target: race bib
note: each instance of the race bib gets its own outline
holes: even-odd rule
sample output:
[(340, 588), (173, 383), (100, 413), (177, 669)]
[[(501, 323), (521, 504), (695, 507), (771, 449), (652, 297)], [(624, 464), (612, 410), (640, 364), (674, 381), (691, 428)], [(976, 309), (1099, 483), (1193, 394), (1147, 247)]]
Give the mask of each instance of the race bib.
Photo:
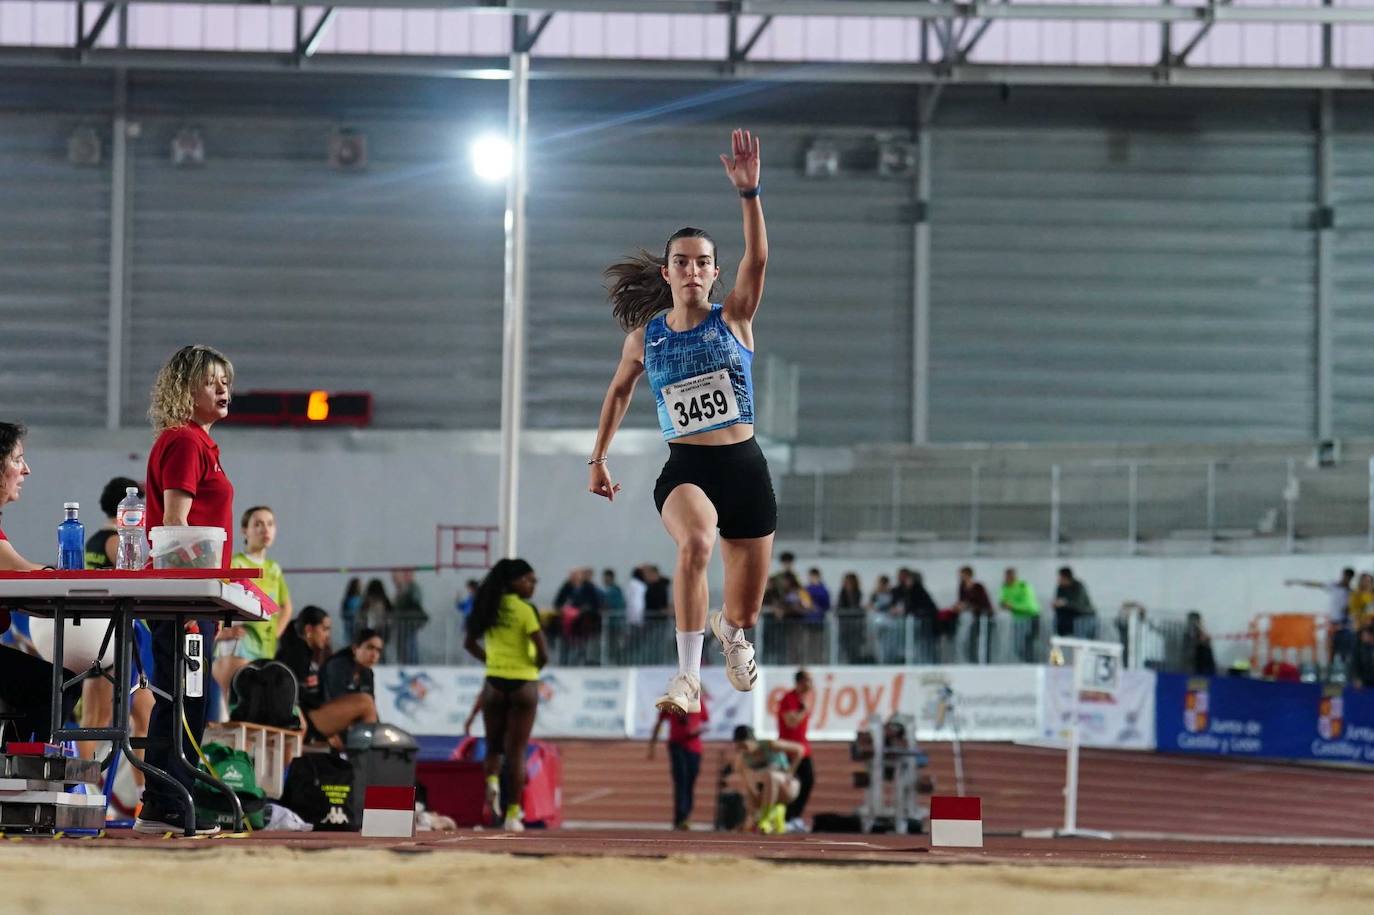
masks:
[(740, 419), (740, 410), (727, 369), (697, 376), (662, 388), (663, 399), (677, 435), (688, 435), (727, 422)]

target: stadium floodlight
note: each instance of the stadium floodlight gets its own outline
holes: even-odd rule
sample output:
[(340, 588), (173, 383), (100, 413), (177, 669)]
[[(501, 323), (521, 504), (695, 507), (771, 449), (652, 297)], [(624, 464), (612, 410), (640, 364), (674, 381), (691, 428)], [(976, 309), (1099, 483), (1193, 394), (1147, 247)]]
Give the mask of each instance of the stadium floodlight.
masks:
[(506, 138), (496, 134), (486, 134), (473, 141), (470, 147), (470, 157), (474, 171), (481, 179), (493, 183), (503, 181), (509, 176), (513, 166), (514, 158), (512, 146)]

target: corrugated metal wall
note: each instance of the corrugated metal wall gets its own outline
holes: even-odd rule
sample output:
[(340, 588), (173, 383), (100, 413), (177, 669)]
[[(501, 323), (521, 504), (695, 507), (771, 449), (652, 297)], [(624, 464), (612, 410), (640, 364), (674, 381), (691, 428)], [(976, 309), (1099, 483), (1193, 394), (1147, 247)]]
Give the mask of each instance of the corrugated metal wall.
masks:
[(1017, 92), (1008, 99), (945, 101), (934, 137), (931, 438), (938, 441), (1127, 441), (1301, 439), (1313, 430), (1314, 237), (1308, 226), (1314, 193), (1314, 138), (1310, 128), (1311, 97), (1256, 100), (1175, 95), (1153, 100)]
[[(595, 419), (622, 342), (605, 302), (600, 271), (613, 260), (642, 246), (659, 254), (667, 237), (686, 224), (706, 228), (718, 242), (723, 288), (731, 288), (742, 249), (740, 205), (718, 161), (732, 124), (712, 119), (681, 126), (597, 127), (595, 120), (566, 118), (542, 132), (534, 165), (529, 209), (531, 225), (529, 419), (535, 426), (582, 429)], [(832, 181), (803, 178), (799, 166), (815, 129), (762, 124), (765, 211), (771, 251), (764, 300), (756, 325), (756, 348), (765, 356), (778, 356), (801, 365), (802, 433), (811, 440), (838, 442), (906, 435), (910, 406), (911, 181), (879, 181), (871, 166)], [(842, 125), (824, 132), (845, 149), (871, 148), (873, 132)], [(648, 389), (639, 392), (632, 417), (637, 425), (655, 423)]]
[[(235, 360), (241, 388), (368, 390), (374, 393), (377, 425), (391, 427), (489, 428), (499, 421), (503, 192), (480, 184), (464, 159), (465, 128), (448, 117), (389, 117), (352, 108), (331, 117), (326, 99), (281, 101), (276, 114), (197, 107), (155, 85), (130, 97), (142, 129), (134, 158), (131, 311), (133, 328), (125, 422), (141, 422), (149, 383), (171, 350), (190, 342), (211, 342)], [(335, 169), (326, 162), (329, 137), (342, 126), (366, 136), (368, 164), (361, 172)], [(203, 167), (174, 167), (168, 154), (171, 138), (184, 125), (199, 130), (208, 155)]]
[[(1314, 96), (1217, 94), (949, 90), (934, 126), (931, 439), (1069, 441), (1308, 439), (1313, 429)], [(176, 75), (137, 77), (131, 87), (130, 341), (123, 421), (141, 425), (151, 376), (173, 347), (198, 339), (222, 346), (237, 362), (242, 387), (362, 388), (376, 393), (379, 427), (495, 428), (499, 417), (502, 189), (471, 179), (464, 145), (480, 126), (501, 128), (505, 86), (486, 82)], [(727, 280), (741, 254), (738, 209), (716, 159), (731, 125), (756, 125), (765, 140), (765, 200), (773, 253), (758, 334), (760, 352), (802, 365), (800, 434), (805, 442), (906, 441), (911, 435), (912, 181), (879, 177), (873, 164), (878, 133), (909, 136), (911, 89), (842, 86), (696, 85), (666, 82), (643, 86), (536, 83), (533, 97), (528, 422), (535, 428), (591, 428), (621, 341), (603, 297), (601, 269), (640, 244), (655, 249), (679, 225), (697, 223), (716, 234)], [(37, 423), (97, 424), (103, 420), (110, 170), (68, 165), (65, 140), (78, 123), (97, 124), (108, 148), (108, 86), (25, 76), (0, 81), (0, 161), (9, 180), (0, 183), (0, 295), (6, 332), (0, 339), (0, 389), (6, 409)], [(1337, 109), (1337, 432), (1354, 436), (1369, 427), (1370, 252), (1374, 219), (1368, 139), (1374, 126), (1357, 95)], [(329, 168), (325, 145), (336, 126), (367, 134), (370, 165), (356, 174)], [(836, 142), (845, 156), (841, 176), (827, 181), (803, 177), (804, 149), (817, 138)], [(201, 130), (208, 152), (203, 168), (174, 168), (167, 153), (171, 135), (185, 125)], [(630, 425), (652, 425), (648, 391), (641, 391)]]
[[(109, 293), (110, 170), (108, 121), (75, 113), (58, 113), (0, 108), (0, 329), (0, 412), (5, 420), (37, 424), (101, 425), (105, 418)], [(76, 128), (93, 128), (104, 153), (99, 165), (75, 166), (68, 162), (68, 140)]]
[(1339, 436), (1369, 436), (1374, 428), (1374, 112), (1365, 98), (1347, 98), (1335, 110), (1336, 131), (1333, 140), (1333, 203), (1335, 211), (1335, 250), (1333, 275), (1334, 363), (1333, 368), (1334, 390), (1333, 417), (1334, 433)]

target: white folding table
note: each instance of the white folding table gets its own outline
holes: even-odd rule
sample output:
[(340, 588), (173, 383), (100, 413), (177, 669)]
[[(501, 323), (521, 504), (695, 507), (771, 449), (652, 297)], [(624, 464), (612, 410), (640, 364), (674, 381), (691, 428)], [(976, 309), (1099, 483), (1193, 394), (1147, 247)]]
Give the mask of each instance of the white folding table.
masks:
[[(134, 620), (220, 619), (226, 624), (270, 619), (258, 598), (239, 581), (259, 577), (259, 570), (192, 570), (0, 572), (0, 607), (54, 619), (53, 672), (51, 706), (53, 743), (69, 739), (111, 741), (132, 765), (172, 787), (185, 813), (186, 835), (194, 835), (194, 808), (190, 792), (171, 775), (136, 758), (129, 733), (130, 675), (133, 668)], [(112, 677), (95, 666), (65, 681), (62, 663), (65, 623), (108, 619), (105, 643), (113, 639), (115, 662)], [(109, 728), (63, 728), (62, 691), (96, 675), (111, 678), (114, 685), (113, 720)], [(234, 791), (212, 776), (204, 773), (186, 758), (180, 732), (184, 715), (185, 681), (189, 660), (178, 645), (182, 661), (173, 677), (173, 702), (172, 763), (228, 796), (236, 813), (236, 828), (242, 829), (242, 811)], [(144, 670), (135, 688), (151, 688)], [(214, 654), (207, 645), (205, 662)], [(205, 633), (208, 643), (214, 634)]]

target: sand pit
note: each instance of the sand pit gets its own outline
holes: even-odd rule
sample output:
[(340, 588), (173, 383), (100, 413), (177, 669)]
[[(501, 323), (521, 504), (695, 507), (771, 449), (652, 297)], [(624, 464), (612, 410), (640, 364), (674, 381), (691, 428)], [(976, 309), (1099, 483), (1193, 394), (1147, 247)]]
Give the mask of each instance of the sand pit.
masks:
[(743, 894), (750, 915), (826, 912), (847, 915), (925, 911), (994, 911), (1131, 915), (1135, 913), (1220, 913), (1367, 912), (1374, 901), (1374, 875), (1360, 870), (1311, 867), (1108, 868), (996, 865), (822, 866), (696, 857), (645, 860), (610, 858), (533, 858), (502, 855), (351, 850), (305, 851), (282, 847), (248, 848), (221, 841), (193, 850), (180, 843), (163, 848), (82, 846), (80, 842), (8, 843), (0, 847), (0, 866), (11, 912), (68, 914), (96, 903), (102, 911), (224, 913), (306, 911), (520, 915), (541, 911), (574, 915), (696, 915), (725, 909), (725, 886)]

